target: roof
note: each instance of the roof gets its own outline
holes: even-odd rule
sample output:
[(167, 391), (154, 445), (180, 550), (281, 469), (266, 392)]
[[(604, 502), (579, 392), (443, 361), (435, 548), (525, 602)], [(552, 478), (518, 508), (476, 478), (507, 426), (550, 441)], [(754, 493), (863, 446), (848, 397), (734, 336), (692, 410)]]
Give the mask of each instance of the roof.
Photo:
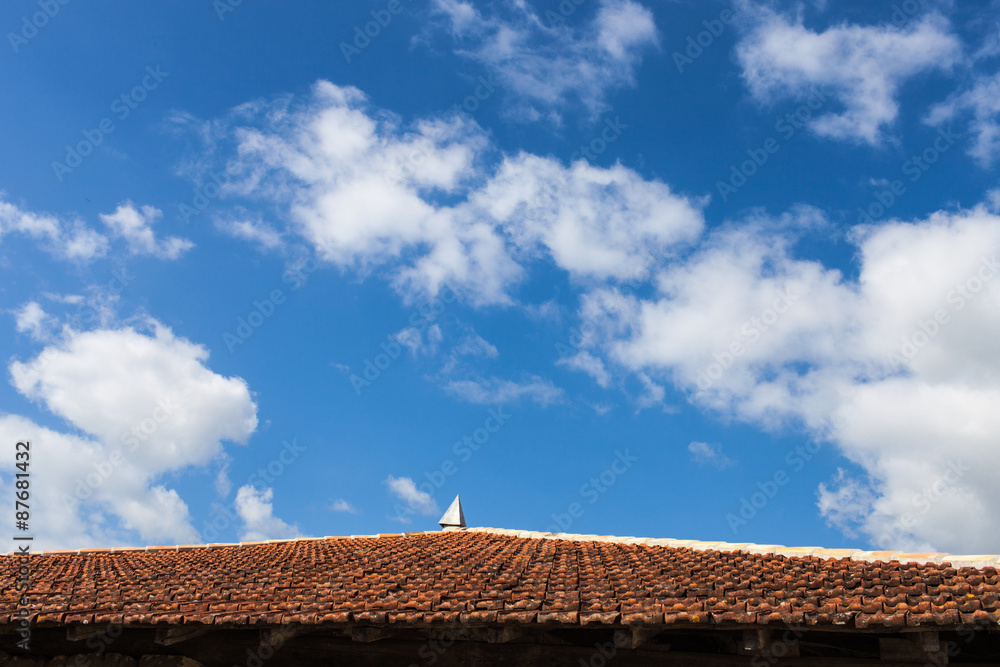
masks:
[[(972, 558), (929, 554), (906, 556), (897, 553), (791, 548), (660, 539), (621, 538), (470, 528), (422, 533), (318, 538), (235, 544), (47, 552), (31, 556), (31, 599), (36, 624), (113, 623), (145, 625), (194, 623), (224, 625), (360, 623), (414, 625), (447, 623), (599, 625), (650, 624), (826, 625), (857, 629), (971, 626), (1000, 623), (1000, 579), (995, 556)], [(0, 560), (0, 609), (0, 624), (11, 623), (19, 594), (13, 587), (18, 558)]]

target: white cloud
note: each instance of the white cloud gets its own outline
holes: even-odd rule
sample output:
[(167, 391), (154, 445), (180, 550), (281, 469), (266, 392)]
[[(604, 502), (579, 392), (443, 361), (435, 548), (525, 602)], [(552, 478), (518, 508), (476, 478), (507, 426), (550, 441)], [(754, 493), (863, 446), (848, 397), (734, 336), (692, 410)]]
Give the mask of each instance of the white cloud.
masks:
[[(291, 228), (314, 247), (319, 259), (366, 273), (376, 266), (398, 263), (393, 280), (403, 292), (435, 295), (447, 282), (465, 286), (474, 300), (481, 302), (507, 302), (506, 287), (520, 278), (521, 270), (508, 256), (502, 239), (488, 223), (479, 221), (467, 207), (444, 207), (434, 203), (439, 196), (457, 194), (475, 174), (474, 163), (486, 144), (485, 133), (476, 125), (460, 118), (420, 121), (410, 130), (401, 130), (396, 120), (384, 114), (370, 115), (365, 111), (366, 101), (361, 91), (321, 82), (315, 86), (313, 100), (305, 111), (284, 116), (278, 128), (268, 116), (265, 129), (236, 128), (240, 154), (233, 182), (246, 195), (262, 195), (287, 204)], [(399, 262), (404, 253), (414, 258), (404, 263)]]
[[(512, 106), (510, 114), (515, 119), (529, 121), (548, 118), (559, 121), (564, 109), (579, 104), (594, 117), (607, 108), (606, 98), (612, 90), (632, 85), (643, 51), (658, 44), (658, 34), (652, 13), (640, 4), (629, 0), (601, 0), (596, 15), (587, 23), (578, 28), (573, 27), (576, 16), (567, 21), (560, 11), (548, 11), (541, 15), (524, 2), (490, 5), (486, 15), (473, 4), (459, 0), (435, 0), (433, 6), (437, 13), (446, 17), (458, 54), (484, 66), (499, 78), (499, 85)], [(563, 3), (576, 11), (577, 4)]]
[(343, 512), (353, 514), (359, 513), (359, 510), (354, 505), (343, 499), (338, 499), (329, 505), (329, 510), (336, 512)]
[(674, 194), (664, 183), (644, 180), (636, 173), (619, 165), (606, 169), (595, 167), (581, 160), (567, 168), (553, 160), (524, 153), (504, 161), (489, 183), (473, 197), (473, 202), (501, 224), (519, 248), (529, 251), (536, 248), (548, 254), (560, 268), (579, 278), (632, 280), (648, 278), (648, 270), (652, 265), (698, 238), (704, 223), (701, 210), (708, 200), (694, 200)]
[[(794, 228), (775, 229), (757, 222), (715, 230), (694, 254), (660, 272), (655, 296), (640, 298), (610, 288), (594, 289), (581, 305), (581, 319), (594, 323), (595, 332), (582, 347), (632, 372), (670, 381), (696, 404), (770, 428), (801, 424), (813, 437), (837, 443), (841, 451), (863, 471), (860, 478), (843, 477), (821, 490), (821, 510), (838, 526), (851, 526), (874, 542), (890, 536), (889, 546), (928, 545), (951, 551), (988, 552), (999, 547), (1000, 519), (987, 509), (1000, 503), (1000, 494), (989, 472), (1000, 465), (995, 433), (1000, 432), (1000, 340), (994, 333), (1000, 329), (1000, 218), (982, 206), (969, 210), (937, 214), (916, 222), (891, 221), (877, 227), (855, 229), (850, 236), (858, 247), (860, 275), (853, 281), (817, 262), (793, 256)], [(899, 521), (908, 514), (916, 519), (901, 529)]]
[(927, 118), (928, 124), (939, 125), (952, 121), (959, 116), (971, 113), (970, 129), (975, 135), (975, 140), (968, 152), (982, 167), (989, 168), (1000, 156), (1000, 74), (978, 77), (970, 89), (959, 94), (953, 95), (946, 101), (932, 108)]
[(152, 336), (129, 328), (77, 332), (66, 328), (60, 341), (48, 346), (34, 359), (9, 365), (14, 388), (72, 426), (81, 435), (58, 433), (17, 415), (0, 415), (0, 435), (9, 439), (30, 438), (47, 453), (33, 458), (32, 466), (50, 490), (39, 495), (35, 508), (41, 540), (51, 546), (111, 546), (138, 538), (145, 543), (189, 543), (199, 538), (190, 523), (187, 507), (177, 493), (156, 481), (164, 475), (207, 463), (222, 453), (221, 441), (244, 443), (257, 426), (256, 407), (243, 380), (223, 377), (206, 368), (207, 351), (154, 322)]
[[(153, 336), (146, 335), (131, 328), (70, 333), (64, 342), (47, 350), (45, 365), (14, 361), (10, 368), (13, 384), (20, 393), (45, 405), (48, 410), (107, 443), (118, 443), (134, 448), (129, 459), (160, 473), (183, 465), (208, 462), (221, 452), (221, 440), (244, 443), (257, 426), (256, 409), (244, 380), (219, 376), (205, 366), (209, 352), (203, 347), (177, 337), (165, 326), (153, 321)], [(165, 414), (152, 432), (127, 437), (128, 433), (148, 422), (153, 413)], [(138, 445), (130, 444), (133, 437), (140, 441)]]
[(947, 20), (937, 13), (931, 13), (900, 28), (891, 25), (863, 26), (843, 23), (817, 32), (804, 26), (802, 16), (785, 16), (764, 5), (742, 1), (740, 15), (747, 29), (735, 48), (744, 78), (753, 96), (761, 103), (771, 104), (778, 100), (804, 98), (812, 86), (822, 87), (842, 105), (843, 111), (829, 110), (809, 121), (809, 127), (820, 136), (879, 144), (883, 130), (898, 117), (898, 96), (901, 86), (909, 79), (921, 73), (948, 69), (961, 59), (961, 43), (953, 33)]
[(443, 341), (443, 334), (439, 324), (434, 324), (427, 328), (407, 327), (394, 334), (393, 339), (401, 345), (409, 349), (414, 356), (418, 354), (432, 355), (436, 353), (438, 346)]
[(269, 225), (260, 220), (242, 219), (223, 220), (218, 218), (214, 224), (221, 231), (235, 238), (253, 243), (263, 250), (272, 250), (282, 247), (284, 243), (281, 233)]
[(1000, 188), (988, 191), (985, 195), (985, 200), (984, 204), (992, 214), (1000, 214)]
[(240, 541), (259, 541), (300, 537), (301, 535), (297, 527), (286, 523), (279, 518), (273, 515), (273, 489), (267, 488), (262, 491), (257, 490), (254, 486), (248, 484), (240, 487), (237, 493), (234, 505), (242, 524), (239, 534)]
[(75, 305), (79, 305), (84, 303), (85, 299), (82, 295), (71, 294), (63, 295), (44, 291), (43, 296), (47, 299), (56, 303)]
[(527, 274), (524, 264), (549, 258), (580, 280), (613, 278), (624, 281), (640, 278), (696, 238), (704, 224), (702, 209), (708, 200), (679, 196), (663, 183), (645, 180), (620, 164), (604, 170), (581, 161), (566, 168), (556, 160), (524, 154), (504, 158), (494, 170), (483, 163), (491, 147), (485, 132), (471, 120), (459, 117), (419, 120), (406, 129), (391, 115), (370, 109), (362, 92), (319, 81), (304, 108), (280, 113), (273, 110), (258, 120), (261, 127), (237, 126), (231, 131), (239, 147), (229, 165), (232, 188), (246, 197), (261, 198), (285, 210), (289, 232), (305, 237), (320, 259), (365, 275), (379, 268), (386, 269), (395, 287), (410, 299), (433, 296), (448, 286), (476, 305), (512, 303), (511, 292)]
[(470, 326), (466, 326), (464, 334), (460, 341), (451, 348), (440, 372), (441, 377), (448, 377), (457, 373), (468, 372), (479, 360), (488, 359), (495, 359), (499, 357), (499, 351), (495, 346), (483, 338)]
[(550, 381), (530, 374), (523, 383), (496, 377), (449, 381), (445, 386), (446, 390), (457, 397), (470, 403), (487, 405), (511, 403), (526, 399), (544, 407), (564, 400), (564, 392)]
[(436, 502), (429, 493), (419, 490), (413, 480), (408, 477), (397, 478), (389, 475), (385, 481), (391, 493), (406, 504), (408, 508), (420, 514), (428, 516), (439, 514), (440, 510)]
[[(46, 484), (34, 484), (32, 490), (35, 549), (40, 550), (87, 546), (106, 547), (128, 544), (117, 527), (106, 525), (107, 504), (93, 503), (86, 507), (77, 502), (64, 500), (78, 493), (95, 493), (85, 482), (87, 475), (97, 475), (96, 479), (102, 479), (96, 469), (107, 460), (106, 450), (102, 444), (87, 437), (55, 431), (18, 415), (0, 413), (0, 437), (6, 442), (30, 441), (32, 452), (30, 471), (33, 480), (47, 480)], [(189, 527), (185, 511), (173, 526), (158, 525), (146, 534), (156, 533), (158, 528), (166, 528), (165, 534), (190, 538), (197, 534)], [(20, 472), (13, 467), (13, 456), (2, 464), (5, 489), (13, 488), (13, 473)], [(9, 516), (13, 516), (14, 496), (9, 492), (0, 503)], [(130, 476), (131, 471), (118, 468), (115, 477)]]
[(88, 261), (106, 254), (108, 244), (104, 236), (87, 227), (82, 222), (76, 221), (65, 229), (61, 235), (55, 239), (54, 246), (58, 255), (70, 260)]
[(459, 344), (455, 345), (451, 352), (455, 356), (467, 356), (478, 357), (497, 358), (499, 353), (497, 348), (479, 335), (470, 327), (469, 331)]
[[(52, 215), (32, 213), (2, 199), (4, 193), (0, 193), (0, 236), (6, 232), (16, 232), (40, 241), (43, 248), (57, 257), (73, 261), (86, 262), (105, 256), (109, 247), (108, 238), (88, 227), (80, 219), (62, 220)], [(157, 241), (150, 226), (162, 216), (162, 212), (152, 206), (144, 206), (138, 209), (129, 201), (125, 201), (111, 214), (98, 215), (112, 235), (125, 239), (132, 255), (150, 254), (162, 259), (175, 259), (193, 246), (190, 241), (172, 236), (162, 241)]]
[(606, 388), (610, 386), (611, 377), (602, 359), (585, 350), (581, 350), (572, 356), (560, 359), (556, 364), (566, 366), (570, 368), (584, 372), (591, 376), (599, 386)]
[(228, 475), (229, 469), (229, 460), (227, 456), (224, 463), (219, 470), (214, 481), (214, 486), (217, 493), (222, 499), (228, 496), (232, 488), (232, 482)]
[(26, 302), (15, 314), (17, 332), (28, 333), (34, 341), (44, 341), (50, 339), (56, 326), (56, 319), (47, 314), (36, 301)]
[[(636, 398), (636, 402), (639, 410), (662, 404), (665, 398), (665, 388), (661, 385), (657, 383), (646, 373), (640, 372), (637, 377), (643, 387), (643, 394)], [(664, 410), (668, 409), (665, 405)]]
[(162, 211), (151, 206), (136, 207), (130, 200), (119, 204), (113, 214), (100, 214), (101, 220), (114, 235), (125, 239), (131, 255), (152, 255), (161, 259), (174, 260), (193, 247), (193, 243), (188, 240), (177, 237), (169, 237), (158, 242), (151, 227), (162, 217)]
[(652, 13), (649, 9), (636, 2), (618, 0), (602, 2), (593, 26), (597, 33), (597, 43), (613, 60), (620, 63), (633, 62), (638, 60), (637, 51), (643, 47), (658, 44), (658, 34)]
[(714, 443), (709, 443), (698, 441), (692, 441), (688, 446), (688, 450), (691, 454), (694, 461), (702, 465), (709, 465), (720, 470), (730, 467), (736, 463), (723, 453), (721, 445)]
[(33, 213), (3, 200), (3, 193), (0, 191), (0, 238), (6, 232), (17, 232), (42, 242), (42, 247), (57, 257), (72, 261), (87, 262), (106, 255), (108, 244), (106, 238), (87, 227), (80, 220), (63, 221), (51, 215)]
[[(855, 527), (866, 519), (877, 500), (877, 494), (870, 484), (866, 484), (848, 475), (846, 471), (838, 468), (837, 472), (831, 481), (832, 486), (828, 487), (826, 483), (820, 483), (818, 489), (818, 507), (822, 515), (826, 517), (828, 524), (837, 528), (850, 537), (856, 537)], [(885, 544), (886, 548), (898, 548), (903, 545)]]

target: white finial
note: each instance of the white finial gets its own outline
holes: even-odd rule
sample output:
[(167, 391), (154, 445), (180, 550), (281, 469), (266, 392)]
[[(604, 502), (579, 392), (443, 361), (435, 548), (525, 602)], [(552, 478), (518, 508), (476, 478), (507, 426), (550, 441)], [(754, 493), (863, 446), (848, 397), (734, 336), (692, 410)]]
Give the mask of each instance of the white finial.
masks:
[(439, 521), (439, 523), (445, 531), (450, 528), (466, 528), (466, 523), (459, 495), (456, 495), (455, 499)]

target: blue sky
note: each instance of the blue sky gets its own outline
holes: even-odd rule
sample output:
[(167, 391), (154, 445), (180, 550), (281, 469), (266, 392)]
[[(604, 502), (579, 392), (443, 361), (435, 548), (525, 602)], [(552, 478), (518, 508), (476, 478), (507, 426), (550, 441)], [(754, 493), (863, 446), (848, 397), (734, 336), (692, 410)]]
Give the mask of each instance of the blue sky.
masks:
[(351, 3), (177, 2), (168, 7), (16, 0), (2, 9), (0, 140), (0, 339), (7, 371), (0, 387), (0, 437), (12, 446), (0, 465), (3, 499), (13, 514), (14, 442), (31, 439), (32, 529), (41, 548), (190, 543), (429, 530), (459, 492), (470, 525), (791, 545), (854, 546), (975, 552), (997, 551), (1000, 369), (1000, 189), (1000, 16), (998, 3), (735, 2), (401, 0)]

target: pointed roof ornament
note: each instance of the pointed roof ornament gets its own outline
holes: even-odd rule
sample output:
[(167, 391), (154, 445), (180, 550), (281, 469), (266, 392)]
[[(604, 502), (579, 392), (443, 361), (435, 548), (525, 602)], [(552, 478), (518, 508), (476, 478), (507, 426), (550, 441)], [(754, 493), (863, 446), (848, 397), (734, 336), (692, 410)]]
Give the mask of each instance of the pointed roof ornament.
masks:
[(456, 495), (455, 499), (441, 518), (439, 522), (443, 530), (462, 528), (466, 527), (465, 519), (459, 495)]

